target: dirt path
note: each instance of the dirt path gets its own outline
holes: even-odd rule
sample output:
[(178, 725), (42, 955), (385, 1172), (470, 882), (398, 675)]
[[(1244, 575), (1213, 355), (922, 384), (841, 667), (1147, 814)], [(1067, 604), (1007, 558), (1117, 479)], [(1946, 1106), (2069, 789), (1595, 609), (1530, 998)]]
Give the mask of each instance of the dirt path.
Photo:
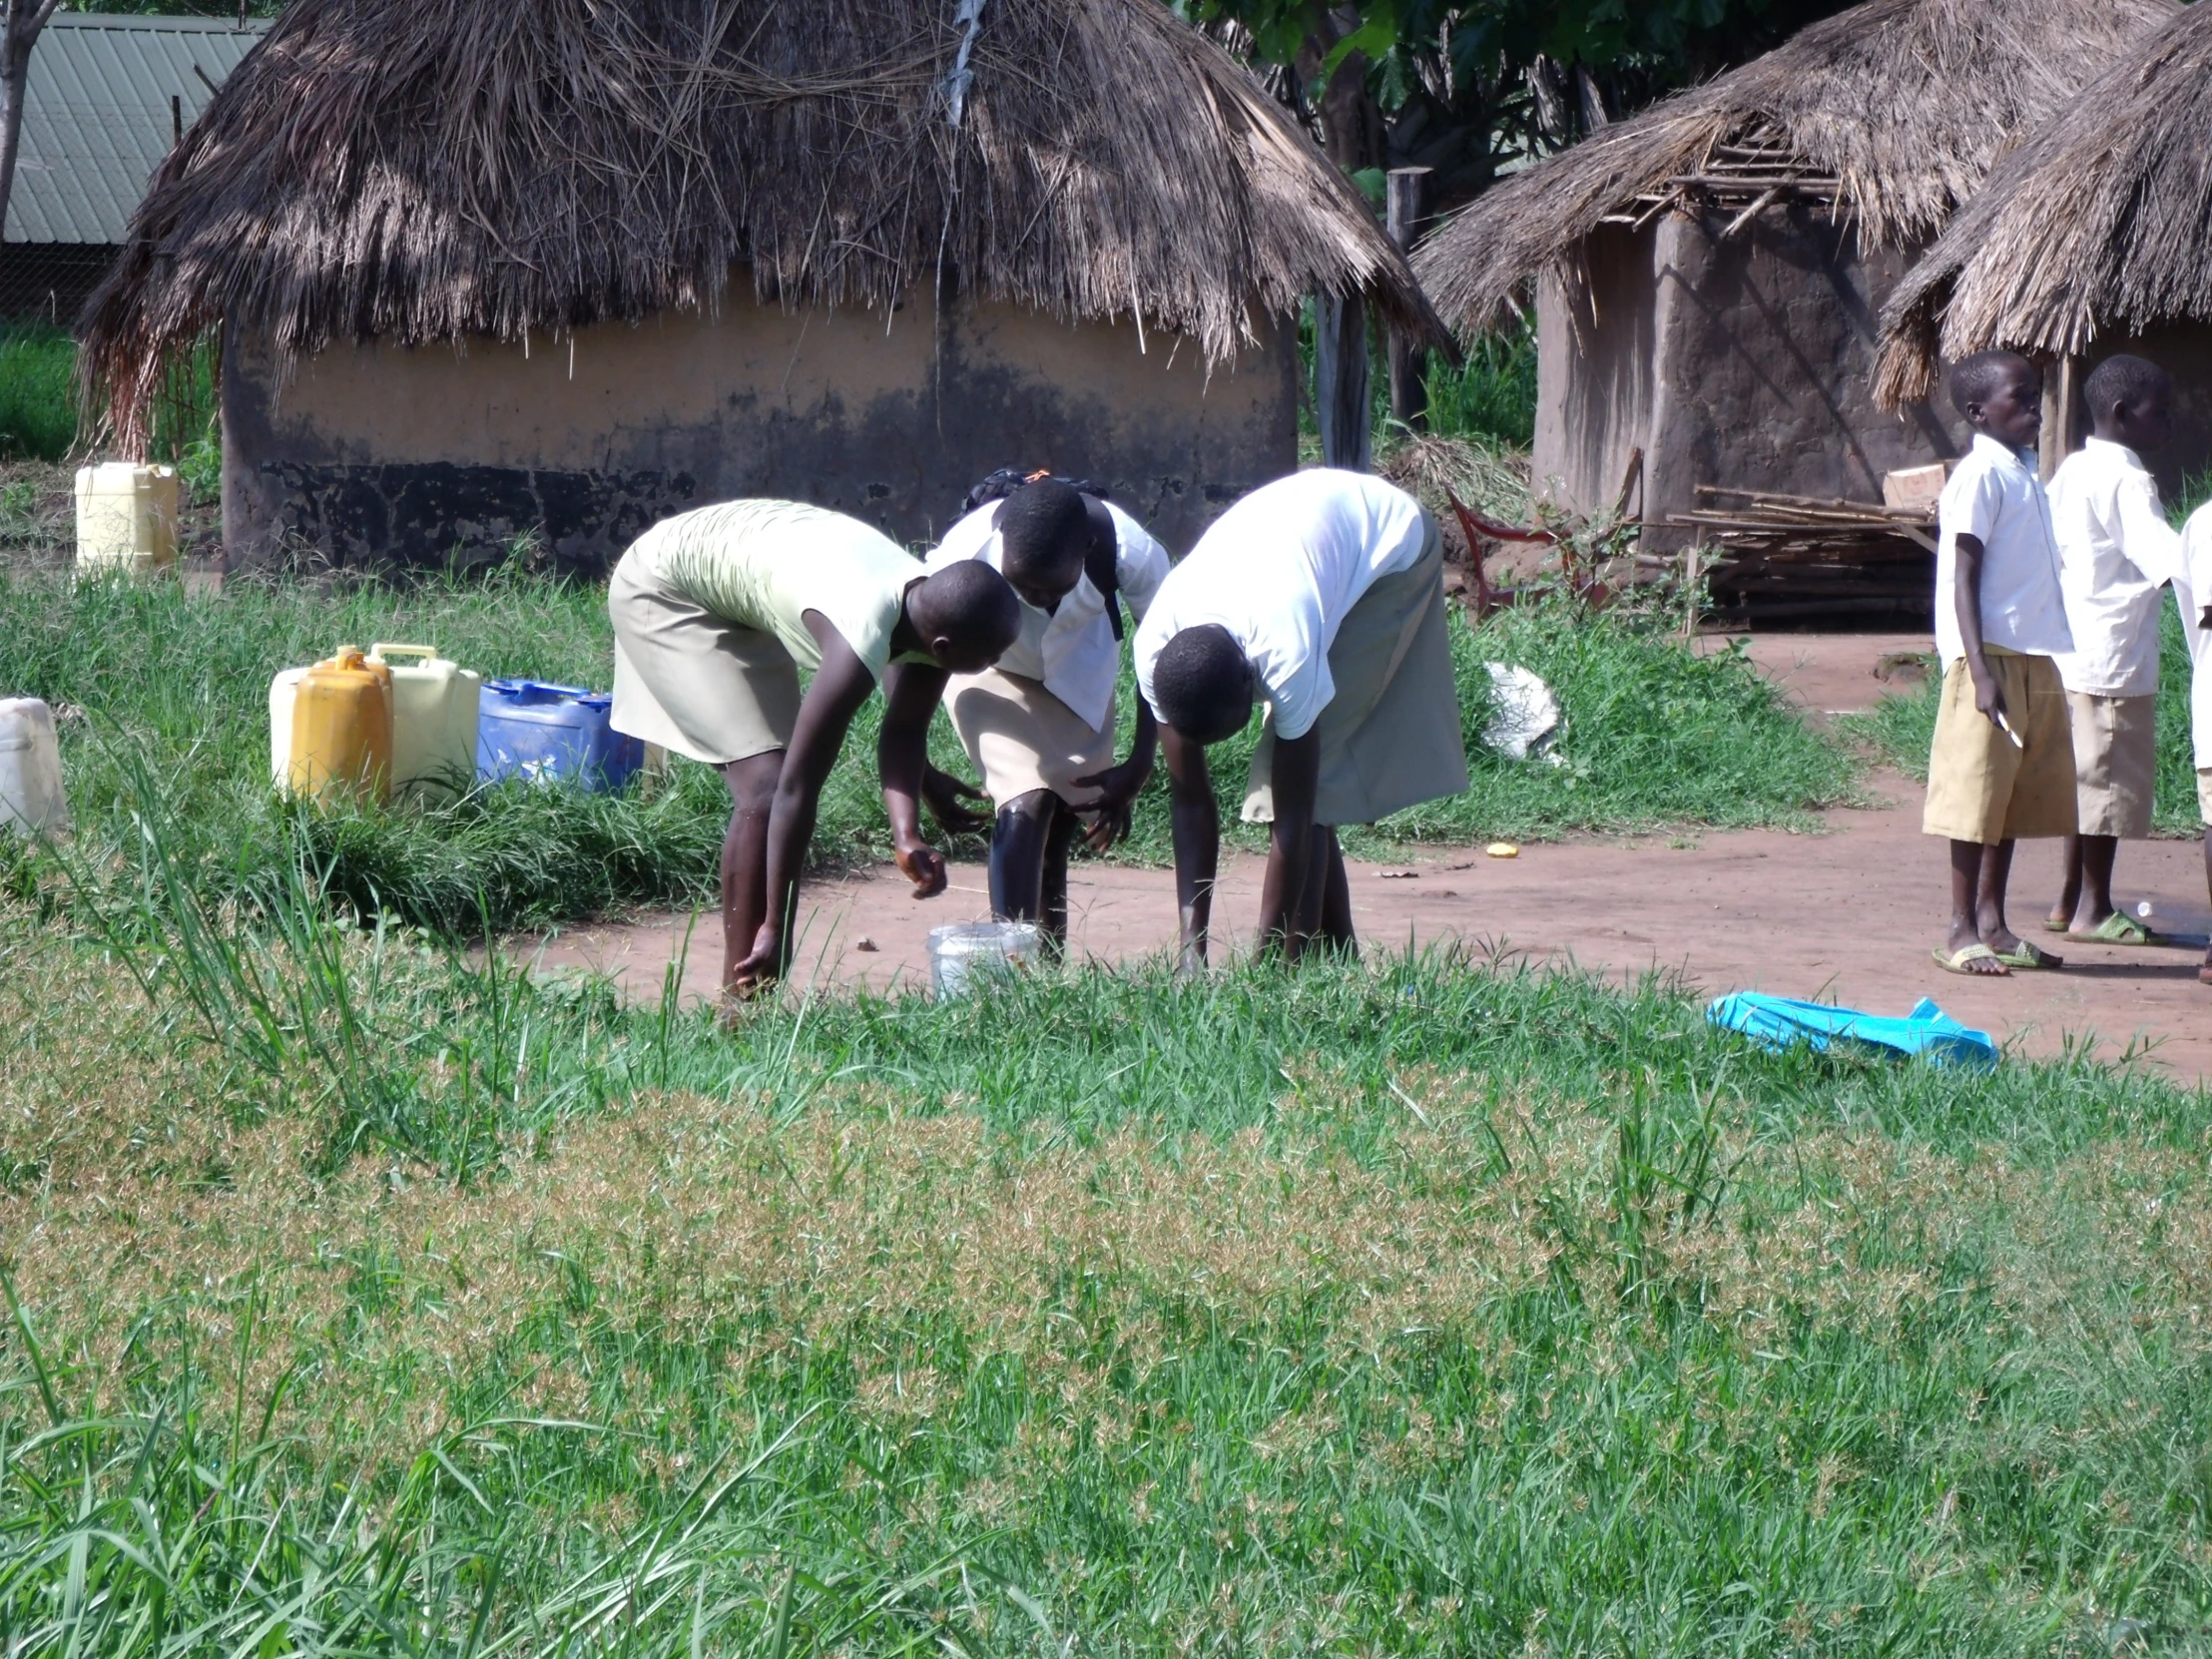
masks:
[[(1928, 953), (1939, 937), (1948, 879), (1941, 846), (1919, 833), (1921, 787), (1886, 773), (1873, 786), (1889, 806), (1828, 814), (1828, 834), (1739, 831), (1670, 839), (1585, 837), (1527, 847), (1509, 861), (1468, 849), (1431, 850), (1402, 865), (1355, 865), (1352, 878), (1356, 918), (1363, 938), (1390, 949), (1454, 939), (1539, 961), (1568, 961), (1622, 975), (1674, 970), (1710, 994), (1749, 988), (1902, 1014), (1922, 996), (2032, 1055), (2055, 1055), (2069, 1039), (2093, 1039), (2104, 1056), (2148, 1045), (2155, 1061), (2183, 1080), (2212, 1075), (2212, 992), (2194, 979), (2211, 917), (2197, 844), (2161, 840), (2122, 848), (2121, 885), (2129, 900), (2150, 899), (2156, 924), (2188, 941), (2181, 949), (2061, 945), (2066, 971), (1974, 982), (1940, 972)], [(927, 929), (988, 913), (982, 868), (960, 865), (944, 898), (918, 903), (892, 871), (872, 871), (808, 889), (799, 977), (812, 983), (924, 984)], [(1169, 948), (1176, 920), (1168, 872), (1080, 863), (1071, 882), (1072, 941), (1081, 954), (1117, 961)], [(1882, 693), (1870, 670), (1881, 655), (1927, 643), (1881, 636), (1770, 636), (1754, 642), (1754, 657), (1819, 716), (1866, 706)], [(628, 925), (584, 928), (542, 943), (546, 968), (584, 967), (617, 975), (633, 995), (656, 996), (692, 918), (654, 915)], [(2023, 845), (2015, 875), (2014, 922), (2027, 932), (2056, 891), (2057, 842)], [(1230, 860), (1216, 912), (1236, 936), (1250, 933), (1257, 911), (1260, 859)], [(687, 993), (711, 995), (721, 954), (711, 917), (702, 917), (684, 968)]]

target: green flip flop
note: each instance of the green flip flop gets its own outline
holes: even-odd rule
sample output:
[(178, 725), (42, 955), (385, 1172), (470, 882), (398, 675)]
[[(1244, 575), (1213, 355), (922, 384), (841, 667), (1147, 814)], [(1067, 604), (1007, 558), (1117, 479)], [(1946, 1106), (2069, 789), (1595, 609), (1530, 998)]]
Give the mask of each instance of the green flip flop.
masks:
[(1947, 952), (1939, 947), (1932, 949), (1932, 956), (1936, 963), (1946, 972), (1971, 977), (1998, 977), (2006, 974), (1979, 974), (1965, 964), (1982, 960), (2005, 961), (1986, 944), (1977, 942), (1954, 952)]
[(2074, 941), (2130, 946), (2138, 946), (2164, 943), (2163, 938), (2152, 929), (2122, 911), (2114, 911), (2089, 932), (2068, 931), (2065, 936)]
[(2031, 940), (2022, 939), (2017, 949), (2009, 952), (1991, 951), (1995, 958), (2010, 968), (2021, 970), (2057, 970), (2063, 966), (2063, 958), (2041, 951)]

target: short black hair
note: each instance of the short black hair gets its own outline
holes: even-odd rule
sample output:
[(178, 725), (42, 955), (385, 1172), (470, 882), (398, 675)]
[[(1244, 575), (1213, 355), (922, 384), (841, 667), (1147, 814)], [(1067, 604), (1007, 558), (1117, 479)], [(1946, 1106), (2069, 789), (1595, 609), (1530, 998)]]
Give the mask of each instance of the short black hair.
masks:
[(1003, 566), (1012, 576), (1041, 585), (1051, 585), (1059, 578), (1066, 578), (1072, 587), (1093, 540), (1092, 524), (1083, 495), (1067, 483), (1048, 479), (1027, 483), (1007, 496), (998, 508), (993, 522), (1001, 538)]
[(2027, 359), (2010, 350), (1992, 349), (1973, 353), (1953, 365), (1949, 377), (1949, 393), (1953, 408), (1964, 418), (1969, 404), (1982, 404), (1998, 390), (2003, 381), (2016, 371), (2038, 372)]
[(2117, 404), (2136, 406), (2155, 398), (2169, 398), (2173, 387), (2169, 374), (2144, 357), (2118, 353), (2101, 361), (2088, 375), (2084, 383), (2084, 398), (2092, 419), (2101, 422), (2108, 420)]
[(1155, 661), (1152, 677), (1152, 698), (1157, 716), (1177, 733), (1204, 746), (1220, 742), (1243, 730), (1249, 721), (1253, 704), (1252, 673), (1244, 652), (1224, 626), (1211, 624), (1183, 629), (1168, 640)]
[(944, 636), (963, 657), (994, 663), (1020, 634), (1022, 612), (1018, 597), (997, 570), (977, 560), (959, 560), (932, 574), (912, 588), (909, 604), (913, 624), (926, 640)]

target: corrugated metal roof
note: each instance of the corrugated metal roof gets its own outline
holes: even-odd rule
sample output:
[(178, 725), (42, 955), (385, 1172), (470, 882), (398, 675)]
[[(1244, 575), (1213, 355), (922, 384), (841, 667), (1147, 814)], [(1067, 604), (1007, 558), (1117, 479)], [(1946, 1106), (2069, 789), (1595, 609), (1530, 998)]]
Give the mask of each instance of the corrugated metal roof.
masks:
[(267, 23), (216, 18), (115, 16), (64, 13), (52, 19), (32, 54), (18, 167), (5, 225), (5, 243), (120, 244), (151, 176), (176, 140), (172, 99), (180, 100), (183, 122), (189, 127), (220, 85), (266, 32)]

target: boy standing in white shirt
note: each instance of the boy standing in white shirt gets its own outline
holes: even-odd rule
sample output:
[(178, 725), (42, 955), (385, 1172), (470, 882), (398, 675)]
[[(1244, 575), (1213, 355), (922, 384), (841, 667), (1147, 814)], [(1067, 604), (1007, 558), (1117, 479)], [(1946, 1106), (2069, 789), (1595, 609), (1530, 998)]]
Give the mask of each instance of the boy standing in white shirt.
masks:
[(1243, 817), (1273, 827), (1261, 902), (1261, 947), (1297, 959), (1310, 945), (1355, 948), (1349, 885), (1336, 830), (1466, 789), (1462, 724), (1450, 659), (1436, 524), (1414, 498), (1378, 477), (1334, 469), (1310, 469), (1266, 485), (1231, 507), (1166, 579), (1136, 639), (1136, 672), (1141, 692), (1158, 717), (1171, 797), (1185, 969), (1204, 964), (1219, 846), (1219, 817), (1205, 749), (1246, 729), (1256, 694), (1268, 704), (1267, 728), (1254, 755)]
[[(2204, 852), (2208, 891), (2212, 893), (2212, 502), (2192, 513), (2182, 532), (2181, 569), (2172, 582), (2193, 668), (2191, 720), (2200, 817), (2206, 827)], [(2212, 948), (2197, 972), (2201, 982), (2212, 986)]]
[(2060, 962), (2015, 935), (2005, 921), (2005, 895), (2014, 843), (2020, 836), (2064, 836), (2076, 829), (2074, 764), (2064, 690), (2053, 658), (2071, 650), (2048, 498), (2026, 454), (2040, 432), (2041, 375), (2017, 354), (1992, 350), (1965, 358), (1951, 371), (1950, 398), (1977, 435), (1947, 483), (1940, 501), (1935, 623), (1944, 677), (1932, 754), (1923, 830), (1949, 840), (1952, 912), (1945, 944), (1933, 955), (1947, 972), (1993, 976)]
[(2138, 945), (2154, 942), (2152, 931), (2116, 907), (2110, 886), (2119, 839), (2147, 839), (2151, 830), (2162, 587), (2179, 573), (2180, 539), (2164, 519), (2154, 482), (2138, 454), (2162, 446), (2170, 433), (2171, 381), (2144, 358), (2119, 354), (2098, 365), (2084, 383), (2093, 432), (2083, 449), (2065, 458), (2049, 485), (2067, 620), (2075, 648), (2058, 662), (2068, 701), (2077, 780), (2078, 834), (2068, 839), (2065, 886), (2045, 925), (2085, 942)]

